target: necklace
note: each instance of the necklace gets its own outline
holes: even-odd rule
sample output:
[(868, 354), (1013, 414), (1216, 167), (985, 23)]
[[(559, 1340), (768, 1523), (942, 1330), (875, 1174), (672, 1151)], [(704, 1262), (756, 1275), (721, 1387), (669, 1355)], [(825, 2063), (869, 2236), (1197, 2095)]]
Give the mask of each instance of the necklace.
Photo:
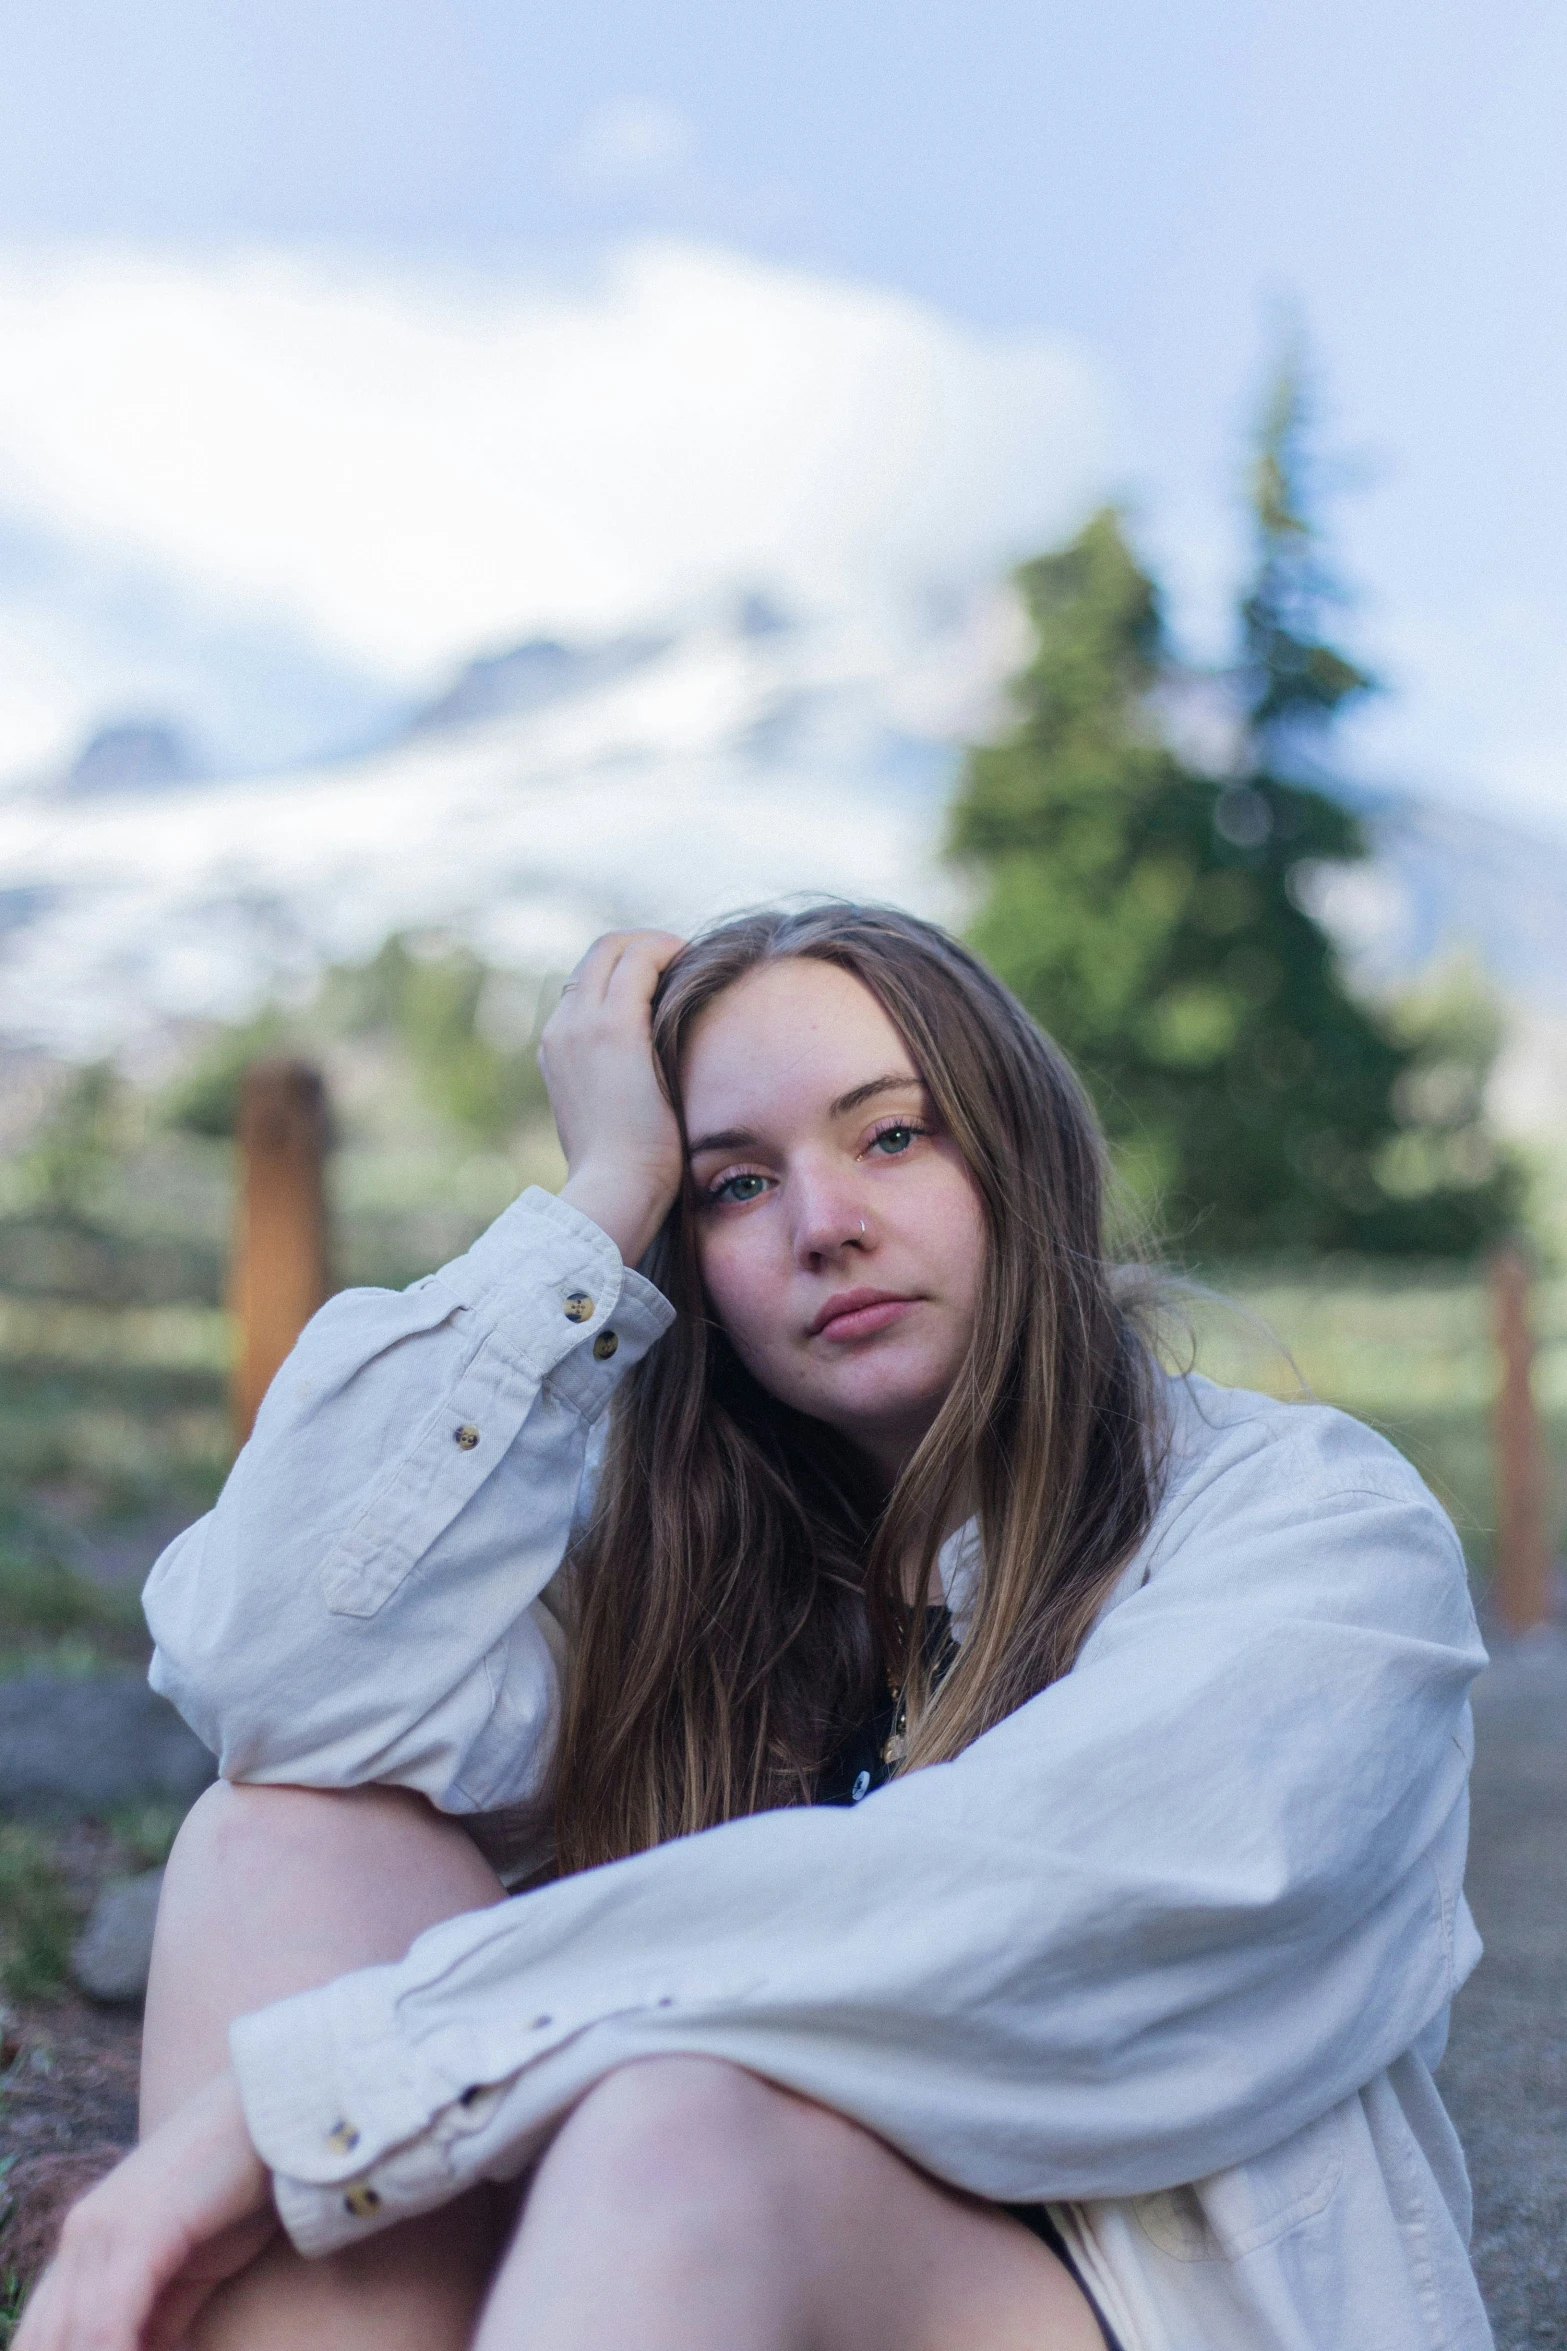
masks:
[[(951, 1634), (949, 1613), (943, 1606), (928, 1609), (924, 1645), (930, 1670), (929, 1695), (935, 1694), (955, 1660), (959, 1650)], [(906, 1759), (908, 1748), (908, 1711), (906, 1682), (894, 1681), (890, 1666), (886, 1673), (887, 1688), (894, 1704), (890, 1732), (881, 1749), (881, 1760), (890, 1772), (899, 1768)]]

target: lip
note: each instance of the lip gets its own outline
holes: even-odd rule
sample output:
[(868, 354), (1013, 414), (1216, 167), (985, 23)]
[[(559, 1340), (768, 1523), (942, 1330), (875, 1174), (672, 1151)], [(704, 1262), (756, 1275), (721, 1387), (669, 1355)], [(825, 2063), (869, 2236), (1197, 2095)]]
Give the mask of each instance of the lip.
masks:
[(918, 1301), (914, 1297), (867, 1288), (861, 1288), (831, 1296), (809, 1327), (809, 1335), (842, 1342), (870, 1336), (890, 1326)]

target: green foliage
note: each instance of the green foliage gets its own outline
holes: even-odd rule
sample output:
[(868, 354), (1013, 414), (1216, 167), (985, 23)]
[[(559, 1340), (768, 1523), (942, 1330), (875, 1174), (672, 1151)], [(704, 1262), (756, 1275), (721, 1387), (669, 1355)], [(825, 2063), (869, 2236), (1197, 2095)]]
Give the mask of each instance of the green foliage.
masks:
[(246, 1071), (255, 1060), (287, 1049), (288, 1025), (276, 1009), (267, 1009), (250, 1021), (222, 1030), (173, 1085), (162, 1106), (166, 1123), (183, 1132), (211, 1139), (231, 1138), (237, 1130), (240, 1093)]
[(48, 1214), (76, 1222), (84, 1222), (107, 1188), (124, 1147), (124, 1103), (122, 1089), (111, 1063), (102, 1060), (74, 1071), (46, 1112), (23, 1158), (23, 1174), (36, 1201)]
[(185, 1808), (165, 1802), (151, 1801), (120, 1809), (111, 1814), (108, 1823), (132, 1868), (140, 1872), (157, 1867), (166, 1862), (185, 1815)]
[(1501, 1007), (1482, 969), (1466, 956), (1456, 956), (1433, 970), (1389, 1007), (1387, 1026), (1406, 1056), (1390, 1097), (1397, 1130), (1381, 1146), (1374, 1169), (1382, 1192), (1428, 1229), (1430, 1254), (1464, 1254), (1470, 1242), (1460, 1217), (1451, 1244), (1442, 1247), (1442, 1231), (1478, 1192), (1498, 1205), (1499, 1217), (1517, 1218), (1521, 1177), (1486, 1126), (1484, 1088), (1503, 1038)]
[(15, 2270), (7, 2269), (0, 2276), (0, 2351), (7, 2351), (13, 2341), (23, 2313), (27, 2296), (27, 2285)]
[(532, 1001), (521, 1007), (508, 1001), (509, 983), (464, 944), (438, 944), (423, 949), (404, 936), (393, 936), (367, 965), (331, 972), (322, 993), (320, 1012), (327, 1024), (354, 1034), (379, 1033), (393, 1039), (404, 1052), (427, 1102), (455, 1125), (485, 1143), (502, 1143), (526, 1116), (543, 1108), (546, 1099), (536, 1063), (538, 1026)]
[(1307, 492), (1309, 407), (1302, 356), (1297, 347), (1278, 369), (1265, 401), (1252, 472), (1252, 508), (1256, 539), (1256, 570), (1240, 607), (1248, 717), (1254, 741), (1268, 746), (1290, 731), (1321, 728), (1350, 702), (1376, 690), (1374, 677), (1322, 638), (1323, 609), (1339, 599), (1323, 562), (1317, 536), (1309, 517)]
[(953, 852), (983, 867), (989, 886), (972, 941), (1076, 1060), (1096, 1096), (1133, 1193), (1162, 1208), (1180, 1238), (1210, 1256), (1327, 1248), (1432, 1255), (1469, 1252), (1514, 1216), (1516, 1180), (1483, 1139), (1476, 1060), (1464, 1102), (1425, 1073), (1450, 1065), (1445, 1048), (1386, 1024), (1345, 990), (1331, 943), (1302, 903), (1301, 878), (1313, 865), (1366, 853), (1357, 821), (1334, 799), (1291, 776), (1286, 754), (1371, 680), (1321, 639), (1316, 613), (1325, 593), (1300, 491), (1298, 394), (1285, 385), (1269, 409), (1256, 477), (1258, 562), (1243, 608), (1241, 758), (1222, 782), (1187, 766), (1162, 739), (1157, 692), (1178, 682), (1163, 639), (1158, 597), (1112, 512), (1101, 512), (1065, 551), (1024, 565), (1017, 579), (1037, 637), (1035, 655), (1015, 686), (1019, 722), (1003, 741), (972, 753), (951, 825)]
[(520, 1005), (509, 1000), (512, 984), (463, 944), (422, 944), (394, 935), (367, 964), (330, 970), (311, 1008), (289, 1019), (275, 1008), (218, 1035), (173, 1088), (163, 1104), (166, 1122), (184, 1131), (208, 1137), (232, 1137), (237, 1125), (240, 1087), (252, 1061), (281, 1051), (306, 1052), (335, 1038), (381, 1038), (406, 1062), (426, 1103), (461, 1132), (484, 1144), (502, 1144), (526, 1117), (544, 1108), (546, 1099), (536, 1064), (537, 1024), (532, 996)]
[(44, 1841), (34, 1832), (16, 1823), (0, 1824), (0, 1982), (9, 1996), (28, 2000), (49, 1996), (59, 1989), (66, 1975), (75, 1924), (61, 1877)]

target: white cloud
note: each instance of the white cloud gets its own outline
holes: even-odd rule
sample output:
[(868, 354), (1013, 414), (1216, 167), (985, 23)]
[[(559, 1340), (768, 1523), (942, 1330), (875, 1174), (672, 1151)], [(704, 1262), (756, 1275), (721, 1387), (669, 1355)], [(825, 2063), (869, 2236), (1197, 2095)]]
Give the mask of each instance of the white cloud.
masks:
[[(589, 281), (455, 280), (268, 251), (202, 259), (98, 248), (0, 254), (0, 511), (29, 533), (162, 583), (172, 609), (211, 611), (310, 646), (317, 663), (395, 692), (417, 690), (473, 651), (542, 628), (585, 631), (618, 626), (740, 580), (759, 580), (808, 608), (862, 605), (984, 575), (1069, 526), (1110, 470), (1108, 398), (1098, 367), (1077, 349), (1043, 336), (985, 336), (905, 299), (686, 244), (648, 240), (611, 253)], [(11, 609), (50, 639), (52, 672), (69, 671), (75, 622), (46, 582), (10, 586)], [(39, 730), (0, 676), (0, 765), (18, 723)], [(26, 689), (57, 703), (58, 676)]]

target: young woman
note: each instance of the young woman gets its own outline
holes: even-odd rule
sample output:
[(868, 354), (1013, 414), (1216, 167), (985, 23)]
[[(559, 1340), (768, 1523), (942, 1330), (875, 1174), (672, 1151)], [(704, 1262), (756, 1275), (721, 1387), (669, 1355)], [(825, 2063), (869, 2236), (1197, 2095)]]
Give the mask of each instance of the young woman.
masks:
[(318, 1315), (277, 1379), (216, 1511), (165, 1555), (147, 1590), (158, 1682), (219, 1754), (223, 1778), (190, 1816), (170, 1863), (148, 2004), (143, 2145), (74, 2211), (21, 2332), (22, 2351), (329, 2346), (331, 2351), (895, 2351), (1480, 2351), (1490, 2340), (1467, 2261), (1464, 2164), (1431, 2082), (1451, 1997), (1479, 1948), (1463, 1902), (1469, 1683), (1482, 1660), (1454, 1533), (1404, 1461), (1342, 1415), (1161, 1375), (1103, 1252), (1099, 1139), (1063, 1060), (989, 975), (942, 933), (894, 913), (842, 906), (734, 921), (690, 945), (649, 933), (602, 939), (569, 982), (543, 1055), (570, 1176), (558, 1198), (530, 1191), (461, 1259), (402, 1294), (344, 1293)]

